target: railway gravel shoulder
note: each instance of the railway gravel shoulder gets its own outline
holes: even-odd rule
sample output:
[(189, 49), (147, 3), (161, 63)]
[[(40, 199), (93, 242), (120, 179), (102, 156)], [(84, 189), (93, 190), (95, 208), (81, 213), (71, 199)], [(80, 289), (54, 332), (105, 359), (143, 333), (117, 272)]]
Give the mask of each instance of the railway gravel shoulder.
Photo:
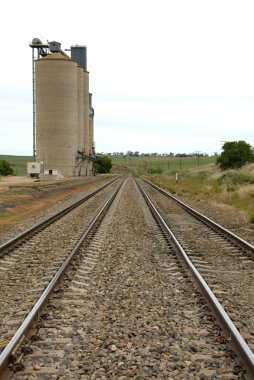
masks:
[(246, 240), (254, 246), (254, 225), (248, 221), (246, 216), (241, 210), (237, 210), (230, 205), (220, 204), (216, 202), (212, 201), (213, 202), (199, 200), (189, 199), (191, 198), (186, 199), (182, 197), (179, 197), (180, 200), (192, 207), (209, 218), (215, 221), (219, 224), (230, 230), (234, 233)]

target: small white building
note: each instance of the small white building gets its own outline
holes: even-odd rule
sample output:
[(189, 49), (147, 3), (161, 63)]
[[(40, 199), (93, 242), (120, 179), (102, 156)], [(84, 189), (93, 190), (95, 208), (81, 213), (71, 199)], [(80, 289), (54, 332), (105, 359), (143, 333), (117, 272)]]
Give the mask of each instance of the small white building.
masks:
[(39, 176), (41, 172), (41, 163), (37, 162), (28, 162), (27, 165), (27, 174), (31, 177), (39, 177)]

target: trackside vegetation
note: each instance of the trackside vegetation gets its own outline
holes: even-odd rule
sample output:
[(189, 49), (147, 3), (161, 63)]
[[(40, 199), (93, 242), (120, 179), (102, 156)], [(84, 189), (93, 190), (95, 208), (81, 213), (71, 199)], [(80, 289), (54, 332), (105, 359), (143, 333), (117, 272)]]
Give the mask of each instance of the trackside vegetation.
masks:
[(134, 172), (144, 177), (175, 195), (192, 200), (218, 203), (234, 207), (237, 213), (244, 213), (246, 222), (254, 223), (254, 163), (250, 164), (246, 164), (237, 169), (228, 169), (222, 170), (217, 163), (217, 156), (210, 157), (204, 156), (183, 157), (140, 156), (117, 156), (111, 155), (113, 167), (111, 172)]
[(246, 222), (254, 223), (254, 164), (248, 164), (243, 166), (239, 169), (229, 169), (222, 172), (215, 163), (202, 166), (198, 168), (189, 169), (178, 171), (177, 180), (175, 174), (172, 170), (159, 175), (146, 175), (146, 178), (150, 180), (159, 186), (178, 196), (191, 199), (217, 203), (229, 205), (235, 208), (236, 213), (243, 212), (246, 218)]

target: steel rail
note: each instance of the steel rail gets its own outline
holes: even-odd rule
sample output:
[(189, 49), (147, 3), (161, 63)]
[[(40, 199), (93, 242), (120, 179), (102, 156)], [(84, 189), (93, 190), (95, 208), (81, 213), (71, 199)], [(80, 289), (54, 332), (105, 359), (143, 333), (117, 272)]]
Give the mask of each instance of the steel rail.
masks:
[(58, 282), (61, 276), (63, 275), (71, 261), (79, 249), (82, 244), (96, 224), (103, 215), (109, 208), (123, 184), (124, 180), (123, 179), (121, 183), (118, 187), (110, 197), (104, 204), (92, 221), (82, 236), (63, 263), (54, 276), (42, 294), (36, 302), (32, 309), (18, 329), (14, 335), (0, 355), (0, 377), (6, 369), (7, 363), (13, 352), (17, 347), (31, 325), (40, 311), (54, 289)]
[(196, 218), (208, 225), (215, 230), (220, 233), (227, 236), (233, 243), (237, 243), (237, 245), (246, 250), (248, 250), (254, 253), (254, 245), (251, 244), (229, 230), (212, 220), (191, 207), (177, 198), (173, 196), (173, 195), (157, 186), (149, 181), (144, 179), (142, 179), (142, 180), (150, 185), (167, 197), (172, 199), (182, 206), (184, 209)]
[(35, 224), (35, 225), (21, 233), (17, 235), (13, 238), (6, 242), (0, 246), (0, 254), (5, 251), (9, 249), (10, 247), (19, 242), (30, 235), (30, 234), (35, 232), (40, 229), (51, 224), (56, 221), (88, 200), (118, 179), (119, 178), (117, 178), (97, 189), (83, 198), (69, 206), (58, 212), (41, 222)]
[(170, 237), (170, 241), (174, 244), (181, 258), (185, 263), (192, 276), (196, 282), (202, 294), (207, 301), (223, 331), (227, 332), (230, 342), (241, 360), (241, 363), (247, 372), (249, 379), (253, 379), (254, 369), (254, 356), (251, 350), (230, 318), (206, 282), (195, 267), (182, 247), (173, 233), (170, 229), (149, 197), (136, 180), (136, 182), (144, 198), (156, 220), (162, 229)]

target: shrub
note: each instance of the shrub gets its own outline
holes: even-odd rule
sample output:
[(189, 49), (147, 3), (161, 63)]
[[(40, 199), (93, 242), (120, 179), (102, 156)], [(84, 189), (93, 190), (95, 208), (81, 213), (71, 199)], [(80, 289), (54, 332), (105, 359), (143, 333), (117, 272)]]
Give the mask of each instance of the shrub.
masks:
[(250, 144), (249, 144), (244, 141), (231, 141), (224, 143), (223, 148), (221, 155), (217, 159), (216, 163), (219, 165), (222, 170), (231, 169), (237, 169), (248, 163), (254, 162), (254, 153), (253, 149)]
[(96, 161), (94, 163), (94, 172), (97, 173), (110, 173), (110, 171), (112, 167), (111, 159), (109, 157), (102, 155), (96, 157)]
[(159, 168), (155, 168), (151, 167), (148, 169), (148, 173), (151, 174), (161, 174), (162, 172), (163, 171)]
[(10, 165), (10, 163), (4, 160), (0, 160), (0, 175), (4, 176), (11, 175), (13, 174), (13, 170)]
[(225, 184), (229, 186), (235, 185), (236, 186), (246, 185), (250, 184), (254, 184), (254, 177), (251, 176), (244, 173), (230, 172), (223, 174), (222, 176), (218, 178), (218, 182), (220, 185)]
[(250, 223), (253, 223), (254, 225), (254, 217), (253, 215), (250, 219)]

